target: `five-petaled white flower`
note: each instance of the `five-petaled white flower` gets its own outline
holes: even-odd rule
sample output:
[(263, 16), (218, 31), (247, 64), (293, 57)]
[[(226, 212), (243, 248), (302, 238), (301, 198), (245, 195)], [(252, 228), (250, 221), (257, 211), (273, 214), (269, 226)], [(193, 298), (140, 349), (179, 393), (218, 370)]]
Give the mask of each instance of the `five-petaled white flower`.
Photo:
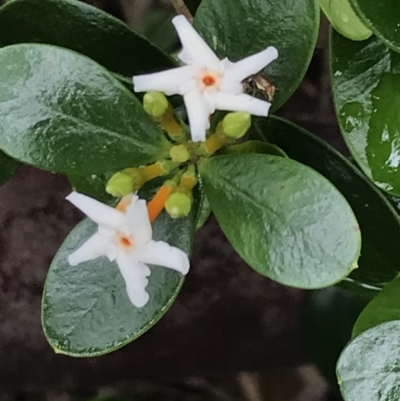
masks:
[(68, 261), (73, 267), (83, 262), (95, 259), (101, 256), (106, 256), (111, 261), (115, 260), (125, 281), (128, 296), (133, 305), (137, 307), (142, 307), (149, 301), (149, 295), (146, 290), (148, 283), (147, 277), (152, 273), (147, 264), (160, 265), (177, 271), (183, 274), (187, 273), (189, 269), (189, 261), (185, 252), (162, 241), (152, 241), (152, 229), (145, 200), (141, 200), (134, 194), (124, 197), (116, 209), (106, 205), (96, 200), (73, 191), (66, 199), (72, 203), (98, 225), (98, 231), (79, 248), (70, 255)]
[(232, 62), (226, 58), (220, 60), (183, 15), (179, 15), (172, 20), (180, 39), (183, 49), (178, 56), (185, 66), (157, 73), (135, 76), (133, 78), (135, 92), (154, 91), (164, 92), (167, 96), (176, 94), (183, 95), (188, 114), (192, 137), (192, 141), (205, 141), (206, 131), (210, 126), (209, 117), (216, 109), (231, 111), (243, 111), (260, 116), (267, 116), (271, 103), (260, 100), (244, 93), (242, 81), (252, 75), (256, 74), (279, 56), (276, 48), (271, 46), (262, 51), (237, 62)]

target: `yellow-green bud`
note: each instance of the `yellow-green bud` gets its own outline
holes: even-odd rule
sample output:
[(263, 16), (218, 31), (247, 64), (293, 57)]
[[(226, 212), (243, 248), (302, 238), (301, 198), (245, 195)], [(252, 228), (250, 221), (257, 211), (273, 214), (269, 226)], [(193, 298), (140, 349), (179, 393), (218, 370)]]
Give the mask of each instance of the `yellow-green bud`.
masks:
[(118, 172), (111, 177), (107, 184), (106, 188), (106, 192), (116, 197), (122, 197), (132, 192), (133, 192), (133, 185), (134, 187), (133, 178), (129, 174), (122, 172)]
[(185, 217), (189, 214), (191, 209), (192, 201), (189, 195), (182, 193), (177, 192), (172, 194), (168, 199), (165, 205), (165, 208), (167, 212), (172, 218), (176, 218)]
[(142, 176), (137, 168), (129, 168), (124, 170), (113, 175), (108, 182), (106, 188), (106, 192), (116, 197), (122, 197), (131, 193), (139, 189), (143, 184), (143, 180)]
[(146, 112), (151, 116), (157, 118), (163, 115), (167, 111), (169, 104), (168, 100), (163, 93), (159, 92), (149, 92), (144, 95), (143, 100), (143, 106)]
[(188, 149), (182, 143), (181, 145), (177, 145), (172, 147), (170, 150), (170, 156), (173, 162), (183, 163), (190, 159), (190, 155)]
[(228, 137), (238, 139), (244, 136), (247, 132), (251, 125), (251, 115), (246, 112), (234, 112), (226, 115), (222, 122), (222, 126), (224, 134)]

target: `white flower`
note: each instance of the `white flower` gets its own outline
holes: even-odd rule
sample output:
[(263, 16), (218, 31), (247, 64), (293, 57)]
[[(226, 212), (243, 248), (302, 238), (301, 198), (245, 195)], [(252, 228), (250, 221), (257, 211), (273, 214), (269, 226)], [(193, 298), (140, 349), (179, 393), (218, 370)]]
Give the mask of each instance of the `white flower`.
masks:
[(154, 91), (164, 92), (167, 96), (176, 94), (183, 95), (188, 114), (193, 141), (205, 141), (206, 131), (210, 125), (208, 116), (216, 110), (243, 111), (260, 116), (267, 116), (271, 104), (248, 95), (244, 93), (242, 81), (252, 75), (256, 74), (279, 56), (276, 48), (269, 47), (262, 51), (237, 62), (231, 62), (227, 58), (220, 60), (183, 15), (179, 15), (172, 20), (181, 41), (183, 49), (178, 56), (185, 66), (161, 72), (133, 77), (134, 88), (135, 92)]
[(135, 195), (129, 195), (123, 199), (116, 209), (106, 205), (96, 200), (73, 191), (66, 199), (79, 209), (98, 225), (98, 231), (79, 248), (70, 255), (68, 261), (73, 267), (83, 262), (95, 259), (101, 256), (106, 256), (111, 261), (115, 260), (125, 281), (129, 300), (137, 307), (142, 307), (149, 301), (149, 295), (145, 290), (148, 283), (147, 277), (152, 273), (147, 264), (160, 265), (177, 271), (183, 274), (187, 273), (189, 269), (189, 261), (187, 256), (183, 251), (164, 242), (152, 240), (152, 229), (145, 200), (141, 200)]

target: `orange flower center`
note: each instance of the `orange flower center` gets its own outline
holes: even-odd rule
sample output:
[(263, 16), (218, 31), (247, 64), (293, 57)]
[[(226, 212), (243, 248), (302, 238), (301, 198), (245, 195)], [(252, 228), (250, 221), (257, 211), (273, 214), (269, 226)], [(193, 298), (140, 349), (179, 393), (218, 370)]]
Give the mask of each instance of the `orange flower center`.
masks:
[(118, 241), (119, 245), (127, 251), (132, 249), (134, 247), (134, 243), (132, 237), (124, 235), (125, 234), (119, 234), (118, 237)]
[(131, 244), (131, 240), (130, 239), (126, 237), (122, 237), (121, 239), (121, 243), (125, 246), (129, 246), (130, 248)]
[(204, 85), (209, 86), (211, 86), (215, 84), (216, 82), (215, 78), (213, 78), (215, 77), (211, 75), (207, 75), (203, 77), (203, 81)]

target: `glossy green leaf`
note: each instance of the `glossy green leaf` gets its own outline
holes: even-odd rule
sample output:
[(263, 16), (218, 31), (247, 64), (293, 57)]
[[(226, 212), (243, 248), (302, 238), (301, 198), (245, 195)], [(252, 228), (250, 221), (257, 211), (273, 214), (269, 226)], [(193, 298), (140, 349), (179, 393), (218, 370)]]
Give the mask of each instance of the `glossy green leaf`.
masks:
[(397, 248), (400, 241), (400, 220), (397, 213), (382, 194), (364, 174), (331, 146), (314, 135), (297, 126), (279, 118), (273, 117), (267, 119), (260, 119), (256, 120), (251, 133), (251, 137), (265, 140), (275, 144), (284, 150), (291, 158), (312, 168), (324, 176), (339, 190), (349, 203), (357, 218), (361, 230), (362, 246), (358, 269), (354, 270), (346, 280), (346, 287), (360, 292), (379, 291), (387, 283), (393, 280), (400, 273), (400, 253)]
[(257, 140), (248, 140), (248, 141), (238, 144), (233, 145), (223, 149), (223, 154), (245, 154), (250, 153), (267, 154), (279, 156), (286, 157), (286, 155), (284, 151), (275, 145), (261, 141)]
[[(166, 312), (177, 296), (184, 280), (184, 276), (170, 269), (153, 265), (147, 289), (151, 299), (144, 308), (136, 308), (131, 304), (126, 293), (124, 281), (115, 262), (111, 264), (105, 256), (73, 267), (68, 264), (67, 257), (97, 230), (97, 225), (86, 219), (70, 233), (53, 260), (46, 281), (42, 303), (42, 322), (46, 337), (56, 352), (81, 357), (100, 355), (116, 350), (134, 340), (154, 325)], [(172, 220), (164, 211), (153, 224), (153, 239), (164, 240), (173, 246), (177, 246), (189, 254), (192, 246), (194, 227), (194, 212), (186, 218)]]
[(212, 211), (211, 206), (206, 196), (204, 194), (202, 204), (200, 210), (199, 208), (199, 213), (196, 225), (196, 230), (200, 229), (206, 222), (210, 216)]
[(374, 33), (381, 40), (389, 47), (396, 51), (400, 52), (400, 4), (398, 0), (383, 0), (379, 1), (373, 0), (350, 0), (356, 11), (363, 21)]
[(173, 67), (175, 63), (166, 54), (128, 27), (125, 23), (98, 9), (80, 1), (68, 0), (14, 0), (9, 2), (0, 9), (0, 47), (21, 43), (44, 43), (67, 48), (83, 54), (93, 59), (115, 73), (121, 74), (130, 78), (134, 75), (151, 71), (155, 71)]
[(367, 330), (384, 322), (395, 320), (400, 320), (400, 279), (397, 279), (390, 283), (368, 304), (359, 317), (353, 329), (353, 337), (355, 337)]
[(345, 349), (341, 355), (337, 367), (337, 372), (339, 383), (343, 397), (345, 401), (398, 401), (400, 398), (400, 373), (399, 369), (400, 361), (400, 321), (392, 321), (377, 326), (365, 332), (361, 335), (353, 340)]
[(108, 181), (114, 173), (105, 173), (103, 174), (92, 174), (87, 176), (69, 175), (68, 178), (70, 182), (73, 189), (74, 190), (96, 199), (102, 202), (110, 205), (116, 203), (116, 198), (112, 196), (105, 191), (106, 185)]
[(358, 41), (367, 39), (372, 35), (372, 31), (365, 26), (353, 9), (349, 1), (350, 0), (319, 0), (320, 6), (333, 28), (341, 34), (349, 39)]
[(269, 46), (275, 46), (279, 53), (279, 58), (268, 66), (262, 72), (277, 88), (272, 108), (276, 110), (288, 99), (299, 85), (307, 69), (314, 51), (318, 34), (319, 20), (319, 8), (315, 0), (203, 0), (198, 9), (195, 16), (194, 25), (208, 43), (216, 52), (220, 58), (228, 57), (231, 61), (236, 61), (264, 49)]
[(301, 288), (318, 288), (332, 285), (345, 277), (356, 267), (361, 245), (359, 227), (350, 207), (340, 193), (323, 177), (313, 170), (290, 159), (269, 155), (246, 154), (214, 157), (200, 162), (200, 171), (203, 181), (205, 193), (209, 200), (213, 211), (222, 229), (234, 248), (245, 261), (258, 272), (280, 283)]
[(380, 188), (395, 194), (400, 194), (400, 115), (398, 111), (400, 107), (400, 91), (396, 90), (400, 85), (400, 55), (388, 49), (381, 41), (374, 37), (365, 42), (356, 42), (348, 40), (332, 31), (331, 40), (331, 61), (332, 83), (335, 107), (342, 133), (353, 156), (367, 176), (371, 178)]
[(85, 56), (57, 47), (38, 44), (21, 44), (0, 49), (0, 148), (19, 161), (47, 170), (78, 175), (101, 173), (152, 162), (167, 156), (170, 145), (159, 126), (148, 117), (139, 101), (101, 66)]
[(336, 364), (343, 349), (351, 338), (352, 329), (355, 322), (360, 313), (367, 303), (367, 300), (349, 291), (334, 286), (321, 290), (313, 291), (307, 294), (303, 323), (304, 331), (304, 338), (308, 353), (311, 357), (313, 362), (316, 363), (319, 369), (333, 384), (337, 384), (336, 373)]
[(0, 150), (0, 185), (4, 184), (14, 173), (17, 168), (18, 168), (19, 164), (19, 163), (2, 152)]
[(173, 52), (179, 45), (179, 41), (178, 36), (171, 21), (172, 17), (173, 17), (172, 10), (161, 10), (160, 9), (149, 12), (142, 23), (141, 33), (159, 48), (167, 52)]

